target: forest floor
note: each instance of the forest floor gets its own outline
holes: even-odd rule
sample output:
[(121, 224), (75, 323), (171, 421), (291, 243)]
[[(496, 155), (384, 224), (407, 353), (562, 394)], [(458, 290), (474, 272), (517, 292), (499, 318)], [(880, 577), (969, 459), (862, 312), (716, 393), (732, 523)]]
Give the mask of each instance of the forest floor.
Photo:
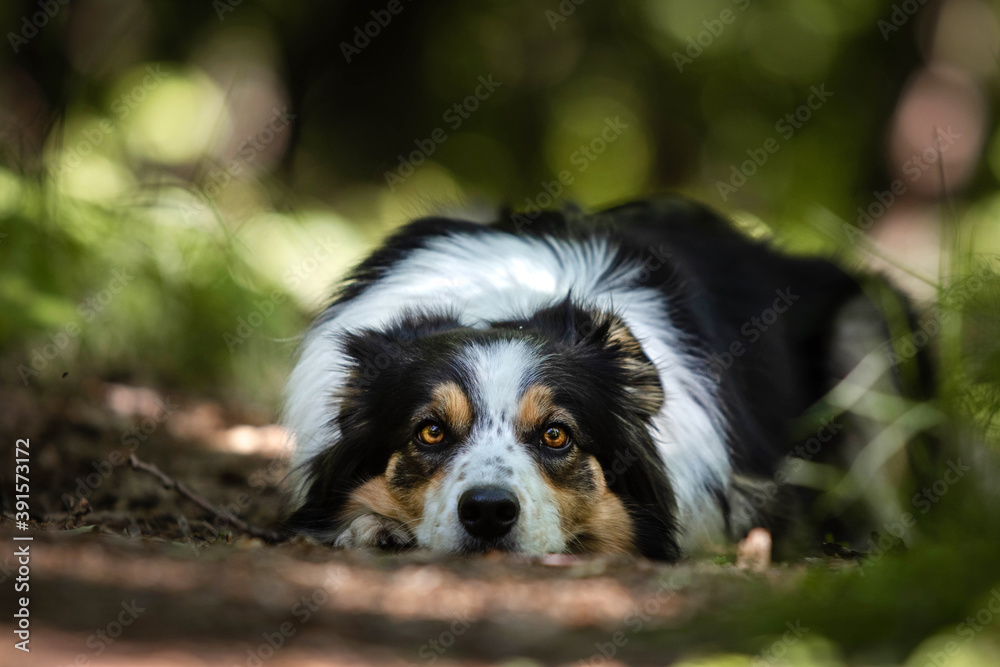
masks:
[[(273, 526), (280, 513), (279, 483), (286, 472), (282, 434), (264, 411), (125, 385), (68, 379), (65, 389), (44, 391), (19, 386), (0, 388), (2, 518), (0, 522), (0, 638), (0, 665), (248, 665), (581, 664), (824, 665), (913, 663), (935, 651), (916, 645), (970, 608), (970, 600), (990, 599), (982, 578), (955, 573), (942, 595), (929, 595), (921, 583), (941, 574), (931, 558), (884, 571), (879, 564), (831, 558), (753, 568), (736, 567), (734, 554), (670, 565), (640, 559), (551, 557), (529, 559), (493, 554), (477, 558), (436, 558), (421, 554), (379, 555), (333, 550), (304, 539), (272, 545), (225, 524), (127, 460), (134, 453), (211, 502), (258, 526)], [(20, 531), (12, 519), (14, 438), (30, 438), (30, 515), (29, 529)], [(11, 624), (19, 596), (30, 596), (30, 654), (15, 649)], [(1000, 655), (997, 629), (989, 627), (977, 635), (977, 646), (961, 654), (967, 665), (985, 655)], [(30, 544), (30, 592), (10, 594), (18, 577), (15, 549)], [(989, 545), (971, 545), (965, 559), (981, 575), (996, 559)], [(867, 568), (878, 574), (866, 585)]]

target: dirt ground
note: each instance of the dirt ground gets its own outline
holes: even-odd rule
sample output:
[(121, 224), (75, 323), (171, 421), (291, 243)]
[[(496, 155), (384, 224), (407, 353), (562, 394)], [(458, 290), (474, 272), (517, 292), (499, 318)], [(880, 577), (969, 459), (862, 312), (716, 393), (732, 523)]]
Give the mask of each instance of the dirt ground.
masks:
[[(635, 559), (549, 557), (537, 560), (500, 556), (442, 559), (420, 554), (390, 556), (336, 551), (301, 539), (274, 545), (241, 533), (126, 462), (131, 452), (156, 465), (206, 499), (257, 525), (272, 526), (280, 511), (278, 484), (285, 473), (283, 435), (265, 412), (142, 388), (83, 380), (57, 392), (18, 387), (0, 391), (0, 419), (3, 425), (0, 477), (6, 495), (12, 487), (13, 438), (30, 438), (30, 527), (19, 531), (13, 520), (13, 496), (5, 495), (0, 529), (0, 586), (3, 590), (1, 665), (193, 665), (504, 664), (660, 664), (729, 651), (730, 658), (704, 664), (749, 664), (752, 648), (793, 631), (795, 619), (754, 620), (740, 639), (724, 629), (748, 624), (739, 617), (740, 601), (793, 590), (810, 571), (857, 567), (841, 559), (769, 567), (759, 573), (734, 567), (732, 556), (670, 565)], [(30, 543), (30, 654), (12, 647), (13, 585), (18, 575), (13, 548)], [(707, 613), (717, 621), (698, 623)], [(12, 540), (29, 534), (31, 542)]]

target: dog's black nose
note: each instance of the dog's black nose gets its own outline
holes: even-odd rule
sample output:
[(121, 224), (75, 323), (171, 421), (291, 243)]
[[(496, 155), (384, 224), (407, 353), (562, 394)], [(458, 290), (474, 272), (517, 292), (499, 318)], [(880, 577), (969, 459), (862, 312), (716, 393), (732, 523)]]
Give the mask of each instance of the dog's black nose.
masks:
[(508, 533), (516, 522), (519, 514), (519, 504), (515, 495), (508, 490), (498, 487), (476, 487), (466, 491), (460, 496), (458, 504), (458, 515), (466, 530), (473, 536), (483, 538), (498, 538)]

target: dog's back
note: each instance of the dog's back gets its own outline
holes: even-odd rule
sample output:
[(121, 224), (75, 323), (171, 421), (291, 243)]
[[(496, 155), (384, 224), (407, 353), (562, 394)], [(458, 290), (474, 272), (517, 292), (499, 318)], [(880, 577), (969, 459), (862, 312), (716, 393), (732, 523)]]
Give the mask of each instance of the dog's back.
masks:
[[(811, 522), (824, 532), (837, 525), (832, 513), (811, 511), (817, 491), (807, 490), (819, 474), (848, 467), (862, 447), (878, 433), (879, 423), (830, 404), (826, 417), (806, 418), (811, 409), (852, 371), (847, 386), (862, 382), (883, 393), (904, 394), (897, 369), (889, 364), (888, 325), (859, 282), (828, 261), (787, 257), (741, 235), (707, 209), (682, 199), (634, 203), (595, 214), (544, 212), (532, 218), (513, 214), (490, 226), (438, 218), (425, 219), (405, 227), (356, 269), (310, 335), (289, 386), (288, 417), (299, 440), (296, 461), (300, 469), (297, 517), (317, 520), (308, 496), (324, 474), (316, 461), (337, 444), (336, 396), (344, 387), (349, 367), (336, 343), (339, 336), (362, 329), (380, 330), (410, 313), (444, 313), (459, 326), (480, 329), (504, 328), (505, 322), (530, 321), (533, 315), (562, 301), (619, 315), (641, 348), (639, 354), (655, 367), (665, 400), (648, 425), (675, 499), (676, 519), (682, 552), (708, 541), (739, 538), (756, 525), (767, 527), (778, 536), (811, 534), (802, 528)], [(843, 506), (865, 493), (877, 511), (892, 513), (894, 495), (884, 489), (894, 476), (873, 470), (865, 488), (842, 488)], [(872, 370), (855, 372), (860, 363)]]
[[(914, 481), (906, 444), (885, 456), (868, 458), (880, 468), (848, 473), (860, 454), (910, 402), (930, 399), (931, 374), (926, 349), (905, 360), (894, 353), (891, 339), (908, 331), (914, 320), (907, 298), (876, 275), (850, 275), (829, 260), (780, 254), (766, 242), (752, 240), (704, 206), (681, 198), (634, 202), (575, 220), (547, 214), (539, 225), (521, 215), (501, 224), (509, 230), (532, 234), (609, 233), (625, 252), (640, 257), (649, 274), (644, 283), (661, 291), (670, 307), (671, 322), (682, 331), (690, 352), (704, 360), (716, 382), (726, 426), (733, 472), (727, 496), (720, 497), (731, 538), (743, 535), (750, 526), (763, 525), (782, 538), (792, 538), (796, 550), (829, 537), (858, 544), (885, 520), (900, 517), (900, 488)], [(866, 417), (881, 400), (885, 409), (882, 418)]]

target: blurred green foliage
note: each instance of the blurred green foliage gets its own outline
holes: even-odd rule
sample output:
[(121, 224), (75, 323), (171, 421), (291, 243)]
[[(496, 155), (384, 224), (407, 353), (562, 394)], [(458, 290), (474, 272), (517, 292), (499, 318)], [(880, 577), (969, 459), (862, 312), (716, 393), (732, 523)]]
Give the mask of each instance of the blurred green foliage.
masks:
[[(457, 202), (479, 207), (507, 202), (518, 208), (575, 202), (594, 207), (659, 192), (678, 191), (721, 208), (752, 228), (764, 220), (790, 250), (831, 252), (844, 242), (817, 220), (856, 225), (856, 212), (892, 179), (889, 127), (909, 78), (943, 51), (928, 35), (940, 10), (927, 7), (887, 34), (892, 2), (711, 0), (705, 3), (659, 0), (621, 2), (329, 3), (86, 0), (48, 8), (25, 0), (0, 7), (0, 30), (10, 46), (0, 51), (0, 118), (3, 122), (0, 180), (1, 342), (17, 368), (74, 321), (83, 331), (30, 381), (50, 381), (79, 362), (100, 373), (150, 382), (243, 390), (270, 402), (307, 314), (321, 306), (332, 282), (387, 230), (414, 216)], [(985, 159), (963, 180), (960, 218), (966, 227), (994, 226), (996, 169)], [(136, 277), (93, 321), (82, 321), (81, 307), (124, 266)], [(275, 289), (288, 296), (234, 345), (231, 337)], [(977, 73), (981, 97), (996, 96), (996, 67)], [(965, 222), (965, 202), (993, 202), (990, 214)], [(996, 231), (989, 230), (989, 247), (1000, 247)], [(981, 42), (996, 38), (985, 26)], [(311, 258), (321, 266), (302, 272)]]
[[(56, 384), (66, 371), (233, 396), (274, 406), (297, 337), (338, 276), (389, 230), (408, 219), (458, 202), (478, 211), (505, 202), (518, 209), (575, 202), (594, 207), (667, 191), (690, 195), (733, 216), (747, 233), (771, 236), (790, 251), (837, 255), (845, 264), (893, 271), (941, 323), (929, 346), (939, 351), (940, 408), (951, 417), (950, 441), (1000, 441), (1000, 288), (995, 273), (1000, 245), (1000, 128), (990, 109), (997, 101), (997, 7), (977, 0), (926, 3), (907, 13), (891, 0), (707, 0), (392, 2), (297, 3), (273, 0), (76, 0), (47, 14), (38, 0), (17, 0), (0, 9), (0, 293), (0, 369), (5, 383)], [(800, 616), (818, 629), (788, 654), (795, 664), (839, 664), (842, 655), (921, 665), (966, 613), (983, 605), (994, 575), (996, 522), (979, 489), (948, 496), (962, 524), (921, 523), (945, 543), (969, 540), (969, 551), (924, 549), (916, 559), (875, 563), (862, 574), (811, 573), (783, 604), (751, 586), (712, 623), (701, 617), (670, 640), (673, 646), (706, 643), (734, 651), (769, 644), (773, 630)], [(953, 121), (962, 135), (941, 159), (906, 177), (905, 165), (935, 143), (931, 129)], [(1000, 644), (979, 642), (950, 664), (992, 664)], [(880, 213), (878, 207), (897, 181), (906, 193)], [(747, 657), (715, 656), (700, 664), (746, 664)], [(843, 624), (843, 605), (854, 605), (855, 625)], [(646, 632), (639, 640), (654, 645), (665, 637)]]

